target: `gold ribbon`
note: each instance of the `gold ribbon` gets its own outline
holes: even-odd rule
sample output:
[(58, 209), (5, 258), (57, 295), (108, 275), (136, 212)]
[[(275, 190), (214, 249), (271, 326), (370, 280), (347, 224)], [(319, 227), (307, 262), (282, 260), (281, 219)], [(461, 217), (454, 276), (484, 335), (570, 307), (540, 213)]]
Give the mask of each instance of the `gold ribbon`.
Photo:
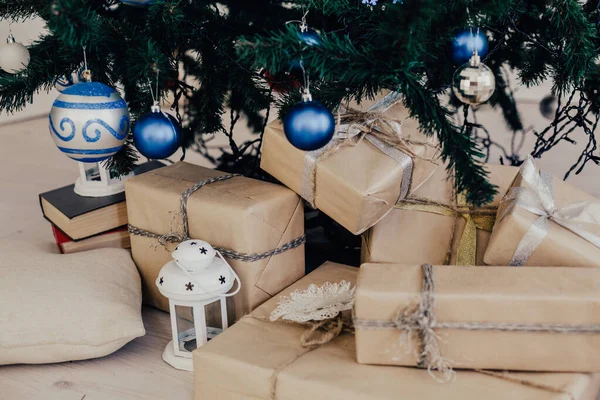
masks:
[(514, 207), (520, 207), (534, 214), (539, 216), (526, 233), (519, 243), (509, 264), (511, 266), (523, 266), (544, 239), (548, 232), (549, 221), (556, 223), (569, 230), (587, 241), (600, 248), (600, 236), (592, 232), (590, 228), (596, 231), (600, 228), (600, 201), (584, 201), (568, 204), (559, 209), (556, 208), (554, 194), (552, 175), (546, 171), (537, 169), (530, 155), (519, 171), (523, 184), (519, 187), (513, 187), (502, 201), (509, 204), (498, 218), (498, 222), (505, 218)]
[(457, 248), (457, 265), (476, 265), (477, 229), (481, 229), (486, 231), (491, 232), (496, 218), (497, 207), (483, 207), (475, 209), (465, 204), (465, 198), (461, 195), (458, 201), (459, 205), (450, 205), (441, 203), (426, 199), (411, 198), (400, 201), (394, 207), (398, 209), (433, 213), (436, 214), (455, 218), (455, 221), (449, 247), (447, 258), (444, 263), (449, 264), (452, 247), (456, 233), (458, 217), (465, 219), (465, 226)]

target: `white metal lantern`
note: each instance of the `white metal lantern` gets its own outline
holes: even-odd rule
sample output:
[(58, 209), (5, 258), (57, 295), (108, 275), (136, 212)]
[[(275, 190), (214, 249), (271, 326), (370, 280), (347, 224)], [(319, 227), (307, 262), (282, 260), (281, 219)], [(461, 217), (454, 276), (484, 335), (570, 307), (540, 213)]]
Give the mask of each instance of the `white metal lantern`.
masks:
[[(200, 240), (189, 240), (179, 244), (172, 253), (173, 260), (168, 263), (160, 270), (156, 283), (160, 293), (169, 299), (172, 334), (172, 340), (166, 347), (162, 356), (164, 361), (178, 369), (193, 371), (191, 353), (195, 348), (199, 347), (228, 327), (226, 298), (237, 294), (241, 287), (241, 283), (236, 273), (225, 260), (222, 255), (207, 242)], [(220, 302), (222, 329), (207, 327), (205, 306), (215, 302)], [(179, 332), (177, 307), (187, 307), (192, 309), (193, 321), (193, 328)], [(234, 285), (237, 280), (237, 288), (234, 292), (228, 293)]]

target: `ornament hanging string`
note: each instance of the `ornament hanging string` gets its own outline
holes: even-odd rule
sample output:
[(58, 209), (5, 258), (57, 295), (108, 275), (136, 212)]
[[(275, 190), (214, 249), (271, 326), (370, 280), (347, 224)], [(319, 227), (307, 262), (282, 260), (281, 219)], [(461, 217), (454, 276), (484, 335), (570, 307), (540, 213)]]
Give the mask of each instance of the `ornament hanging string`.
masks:
[[(9, 19), (8, 23), (9, 33), (9, 37), (13, 36), (12, 29), (12, 19)], [(9, 9), (9, 5), (8, 0), (6, 4), (6, 10), (8, 16), (10, 10)]]
[(148, 79), (149, 87), (154, 106), (159, 106), (159, 100), (158, 102), (159, 92), (159, 77), (160, 71), (158, 67), (156, 67), (156, 79), (155, 86), (156, 84), (156, 89), (154, 92), (152, 89), (152, 83), (150, 79)]
[(292, 20), (285, 22), (285, 26), (291, 23), (300, 23), (300, 31), (305, 33), (308, 29), (307, 20), (307, 16), (309, 12), (310, 11), (306, 9), (304, 5), (303, 4), (302, 9), (303, 15), (301, 19), (302, 20)]
[(86, 49), (86, 45), (82, 46), (83, 51), (84, 65), (84, 69), (87, 70), (88, 68), (87, 60)]
[(87, 45), (82, 45), (83, 52), (84, 66), (84, 70), (82, 74), (81, 74), (83, 79), (87, 82), (91, 82), (92, 78), (91, 72), (88, 67), (87, 57), (86, 50)]

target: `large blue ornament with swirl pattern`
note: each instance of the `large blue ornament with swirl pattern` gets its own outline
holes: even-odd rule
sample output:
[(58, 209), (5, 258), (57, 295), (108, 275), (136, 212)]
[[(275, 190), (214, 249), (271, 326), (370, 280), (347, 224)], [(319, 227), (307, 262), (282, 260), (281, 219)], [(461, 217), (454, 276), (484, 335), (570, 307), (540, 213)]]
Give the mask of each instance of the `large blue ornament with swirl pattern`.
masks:
[(50, 133), (58, 148), (69, 157), (80, 162), (98, 162), (109, 158), (121, 149), (129, 133), (130, 117), (126, 103), (116, 90), (104, 84), (97, 82), (82, 82), (66, 88), (54, 101), (49, 117), (49, 127)]

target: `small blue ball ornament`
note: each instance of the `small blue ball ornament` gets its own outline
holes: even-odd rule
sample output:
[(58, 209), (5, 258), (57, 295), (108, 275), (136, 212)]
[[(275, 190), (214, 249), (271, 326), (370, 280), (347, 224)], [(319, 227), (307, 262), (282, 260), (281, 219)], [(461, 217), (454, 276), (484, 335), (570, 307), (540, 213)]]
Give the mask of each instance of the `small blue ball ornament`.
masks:
[(180, 146), (182, 141), (182, 134), (177, 119), (172, 116), (161, 111), (159, 106), (156, 103), (152, 108), (152, 112), (143, 115), (136, 121), (133, 130), (133, 137), (134, 145), (142, 155), (150, 159), (164, 159), (174, 154)]
[(477, 50), (479, 56), (484, 58), (488, 51), (488, 41), (486, 35), (478, 29), (465, 29), (467, 30), (460, 31), (455, 38), (452, 44), (452, 58), (456, 64), (463, 64), (469, 61), (475, 50)]
[(305, 26), (302, 26), (300, 31), (298, 34), (300, 40), (307, 44), (309, 46), (319, 45), (323, 42), (319, 34), (313, 29), (309, 28)]
[(127, 104), (114, 88), (98, 82), (81, 82), (64, 89), (54, 102), (49, 115), (49, 127), (50, 133), (57, 147), (70, 158), (82, 162), (98, 162), (109, 158), (119, 151), (123, 145), (129, 133), (130, 119)]
[(151, 4), (155, 2), (155, 0), (120, 0), (120, 2), (126, 5), (127, 5), (135, 7), (147, 7)]
[(335, 131), (335, 121), (331, 112), (319, 102), (313, 100), (307, 91), (303, 96), (303, 101), (293, 106), (288, 112), (284, 119), (284, 132), (287, 138), (292, 145), (300, 150), (309, 151), (316, 150), (326, 145), (332, 138)]

